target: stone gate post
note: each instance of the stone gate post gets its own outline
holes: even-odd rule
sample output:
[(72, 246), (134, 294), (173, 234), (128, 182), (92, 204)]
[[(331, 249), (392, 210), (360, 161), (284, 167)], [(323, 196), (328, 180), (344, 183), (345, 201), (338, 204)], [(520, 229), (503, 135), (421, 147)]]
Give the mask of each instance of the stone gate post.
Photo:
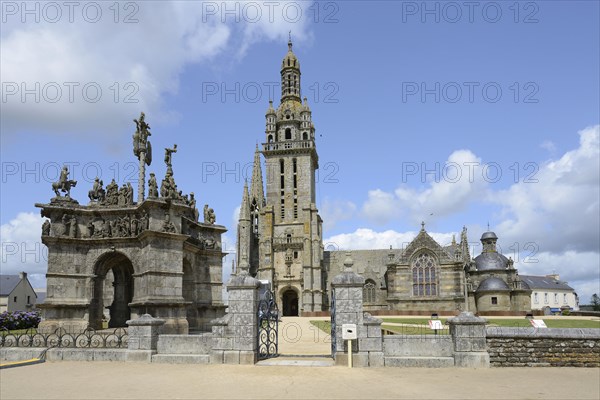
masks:
[(342, 324), (357, 324), (358, 339), (353, 342), (353, 364), (358, 367), (377, 366), (383, 366), (383, 346), (380, 326), (381, 320), (363, 314), (363, 289), (365, 281), (363, 277), (352, 271), (353, 261), (349, 252), (344, 262), (345, 270), (332, 279), (331, 283), (335, 304), (335, 310), (333, 310), (332, 321), (335, 321), (335, 347), (332, 352), (337, 365), (346, 365), (348, 361), (347, 345), (342, 338)]
[(165, 320), (154, 318), (148, 314), (143, 314), (140, 318), (126, 321), (128, 327), (128, 342), (127, 361), (147, 362), (151, 362), (152, 355), (157, 354), (157, 345), (160, 327), (165, 324)]
[(227, 285), (229, 307), (227, 316), (222, 319), (221, 323), (216, 323), (213, 327), (213, 334), (215, 334), (215, 341), (211, 355), (211, 363), (240, 364), (254, 364), (257, 360), (257, 350), (258, 320), (257, 311), (259, 299), (259, 290), (260, 282), (244, 270), (236, 276), (232, 276)]
[(459, 367), (476, 368), (487, 368), (490, 364), (489, 355), (487, 351), (486, 336), (485, 319), (476, 316), (471, 312), (463, 312), (457, 316), (448, 320), (454, 346), (454, 352), (455, 366)]

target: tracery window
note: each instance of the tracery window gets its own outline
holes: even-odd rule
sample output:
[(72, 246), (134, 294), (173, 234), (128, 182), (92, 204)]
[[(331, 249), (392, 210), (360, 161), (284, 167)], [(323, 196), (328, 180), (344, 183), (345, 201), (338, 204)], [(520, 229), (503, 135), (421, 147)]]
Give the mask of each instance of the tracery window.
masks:
[(368, 303), (372, 303), (376, 301), (376, 294), (375, 290), (376, 286), (374, 281), (370, 279), (368, 279), (364, 285), (363, 288), (363, 301)]
[(412, 268), (413, 278), (413, 296), (437, 296), (437, 275), (435, 259), (428, 253), (422, 253), (414, 259)]

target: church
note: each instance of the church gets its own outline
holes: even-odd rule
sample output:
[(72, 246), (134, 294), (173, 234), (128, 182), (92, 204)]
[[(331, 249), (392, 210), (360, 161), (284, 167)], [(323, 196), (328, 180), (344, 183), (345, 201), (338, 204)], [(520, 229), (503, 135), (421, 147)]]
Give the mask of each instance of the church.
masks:
[[(348, 259), (352, 260), (354, 270), (365, 278), (363, 293), (365, 309), (376, 314), (400, 312), (421, 314), (440, 313), (452, 314), (462, 310), (499, 315), (521, 313), (531, 310), (531, 289), (520, 278), (511, 260), (496, 251), (497, 235), (493, 232), (486, 232), (481, 236), (482, 253), (474, 258), (470, 256), (466, 228), (463, 228), (459, 242), (454, 241), (448, 246), (439, 245), (427, 232), (423, 223), (417, 236), (404, 249), (387, 249), (340, 251), (324, 251), (322, 221), (316, 206), (315, 171), (320, 167), (312, 113), (306, 98), (301, 96), (301, 76), (300, 63), (293, 51), (291, 39), (281, 65), (281, 99), (276, 109), (271, 100), (265, 115), (266, 123), (264, 143), (255, 149), (251, 183), (244, 185), (237, 231), (237, 270), (249, 270), (253, 277), (269, 282), (284, 316), (317, 315), (330, 309), (331, 301), (330, 279), (342, 271)], [(261, 164), (262, 154), (266, 171), (266, 193)]]

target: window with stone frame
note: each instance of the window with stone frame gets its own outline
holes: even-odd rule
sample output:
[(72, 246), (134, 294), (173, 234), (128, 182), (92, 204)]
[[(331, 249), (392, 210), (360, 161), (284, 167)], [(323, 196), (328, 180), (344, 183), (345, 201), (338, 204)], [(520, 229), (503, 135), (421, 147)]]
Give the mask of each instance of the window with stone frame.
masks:
[(433, 256), (428, 253), (421, 253), (414, 259), (412, 264), (413, 284), (413, 296), (437, 296), (438, 293), (437, 288), (437, 264)]
[(363, 301), (367, 303), (371, 303), (376, 302), (376, 285), (374, 281), (370, 279), (367, 279), (363, 287)]

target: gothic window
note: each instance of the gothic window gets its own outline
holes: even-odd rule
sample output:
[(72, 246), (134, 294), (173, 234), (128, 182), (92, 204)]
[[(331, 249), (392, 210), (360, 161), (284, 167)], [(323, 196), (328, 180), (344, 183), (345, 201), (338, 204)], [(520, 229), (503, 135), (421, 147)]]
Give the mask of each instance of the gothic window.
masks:
[(413, 278), (413, 296), (437, 296), (437, 278), (436, 263), (433, 257), (427, 253), (422, 253), (414, 259), (412, 268)]
[(374, 281), (370, 279), (368, 279), (364, 285), (363, 288), (363, 301), (367, 303), (372, 303), (376, 301), (376, 293), (375, 291), (376, 285)]
[(308, 136), (307, 132), (304, 132), (303, 135), (303, 140), (308, 140)]
[(269, 143), (273, 142), (273, 136), (271, 135), (268, 136), (268, 141)]
[(292, 128), (286, 128), (285, 133), (285, 138), (286, 140), (290, 140), (292, 138), (291, 129)]

